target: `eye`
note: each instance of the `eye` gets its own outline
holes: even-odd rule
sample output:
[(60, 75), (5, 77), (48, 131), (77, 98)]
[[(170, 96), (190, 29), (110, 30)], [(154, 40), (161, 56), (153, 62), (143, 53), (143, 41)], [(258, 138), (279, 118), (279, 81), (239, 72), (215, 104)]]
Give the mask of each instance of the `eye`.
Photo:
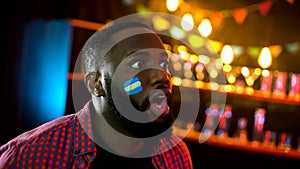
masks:
[(167, 70), (168, 70), (168, 61), (166, 60), (164, 60), (160, 62), (160, 67), (162, 67), (162, 69)]
[(144, 67), (145, 65), (143, 61), (139, 60), (134, 62), (129, 66), (134, 69), (138, 69)]

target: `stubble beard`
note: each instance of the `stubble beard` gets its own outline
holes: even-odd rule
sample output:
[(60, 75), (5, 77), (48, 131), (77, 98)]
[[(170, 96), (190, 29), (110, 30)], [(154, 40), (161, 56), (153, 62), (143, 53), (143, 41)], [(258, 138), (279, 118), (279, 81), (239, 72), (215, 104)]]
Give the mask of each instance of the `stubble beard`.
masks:
[[(108, 106), (109, 111), (107, 111), (103, 112), (103, 116), (112, 127), (119, 132), (130, 137), (141, 138), (146, 138), (156, 136), (161, 134), (162, 137), (169, 137), (172, 133), (171, 127), (174, 121), (171, 114), (172, 110), (173, 109), (170, 109), (170, 113), (165, 117), (165, 121), (160, 123), (154, 123), (150, 122), (146, 123), (140, 123), (132, 121), (123, 116), (119, 111), (126, 111), (126, 107), (129, 105), (122, 105), (122, 100), (118, 100), (119, 96), (113, 99), (112, 96), (111, 89), (112, 91), (111, 84), (111, 79), (106, 78), (105, 81), (106, 81), (107, 95), (106, 94)], [(170, 106), (171, 101), (172, 100), (168, 99), (168, 105)], [(118, 89), (114, 87), (113, 90), (118, 90)], [(145, 103), (142, 105), (146, 105), (150, 103)], [(143, 101), (146, 102), (150, 102), (147, 100)], [(118, 108), (116, 106), (117, 104)]]

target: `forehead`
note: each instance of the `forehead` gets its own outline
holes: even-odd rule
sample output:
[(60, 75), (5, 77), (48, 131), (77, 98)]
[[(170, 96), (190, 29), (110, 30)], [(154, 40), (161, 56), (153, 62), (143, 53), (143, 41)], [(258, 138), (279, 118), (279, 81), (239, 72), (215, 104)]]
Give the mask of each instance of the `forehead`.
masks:
[(111, 51), (111, 59), (113, 63), (116, 67), (120, 62), (126, 58), (131, 54), (135, 52), (143, 50), (144, 51), (148, 49), (160, 49), (160, 51), (164, 51), (164, 47), (163, 44), (158, 35), (157, 35), (152, 32), (151, 33), (147, 32), (149, 33), (135, 35), (122, 40), (116, 45), (115, 45)]
[(162, 42), (161, 41), (159, 37), (155, 32), (150, 29), (146, 27), (140, 27), (142, 26), (138, 27), (127, 27), (127, 28), (116, 31), (112, 36), (112, 41), (124, 48), (127, 50), (130, 50), (135, 48), (139, 48), (143, 49), (148, 48), (163, 48)]
[(121, 46), (128, 51), (138, 50), (152, 48), (164, 49), (163, 43), (157, 35), (152, 33), (147, 33), (149, 34), (141, 34), (130, 37), (120, 42), (120, 46)]
[(115, 42), (118, 42), (124, 39), (126, 39), (133, 36), (143, 34), (156, 34), (153, 31), (148, 28), (144, 27), (129, 27), (122, 29), (115, 32), (114, 33), (112, 36), (112, 40)]

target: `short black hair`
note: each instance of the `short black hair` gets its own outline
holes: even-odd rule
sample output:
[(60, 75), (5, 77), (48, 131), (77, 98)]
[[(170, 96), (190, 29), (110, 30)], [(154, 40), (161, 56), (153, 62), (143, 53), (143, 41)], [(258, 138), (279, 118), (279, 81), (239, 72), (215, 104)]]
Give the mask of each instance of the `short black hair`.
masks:
[(117, 23), (111, 22), (107, 24), (100, 29), (96, 32), (87, 40), (78, 56), (81, 57), (85, 74), (91, 72), (97, 72), (98, 68), (100, 67), (104, 67), (111, 66), (110, 59), (107, 59), (108, 55), (107, 54), (116, 43), (112, 38), (113, 35), (120, 31), (128, 28), (132, 28), (141, 27), (146, 28), (152, 30), (149, 26), (143, 23), (135, 21), (127, 21), (129, 22), (122, 21), (124, 22), (119, 22)]

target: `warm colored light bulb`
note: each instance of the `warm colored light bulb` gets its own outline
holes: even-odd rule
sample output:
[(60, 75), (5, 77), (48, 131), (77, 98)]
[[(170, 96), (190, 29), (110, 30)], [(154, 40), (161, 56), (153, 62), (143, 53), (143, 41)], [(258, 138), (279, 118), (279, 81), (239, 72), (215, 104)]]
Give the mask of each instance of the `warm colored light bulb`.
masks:
[(241, 68), (241, 72), (244, 77), (248, 77), (250, 74), (250, 72), (248, 68), (244, 66)]
[(229, 72), (232, 70), (232, 66), (227, 64), (226, 63), (223, 67), (223, 71), (228, 73)]
[(268, 77), (270, 75), (270, 71), (268, 70), (262, 70), (262, 76), (264, 77)]
[(271, 66), (272, 62), (272, 58), (271, 53), (268, 47), (264, 47), (261, 51), (260, 55), (258, 59), (258, 61), (259, 65), (263, 68), (267, 68)]
[(223, 63), (226, 64), (230, 64), (233, 60), (233, 51), (230, 45), (225, 45), (222, 50), (221, 53), (221, 58)]
[(194, 25), (194, 21), (193, 17), (190, 13), (186, 13), (183, 17), (181, 23), (182, 28), (186, 31), (190, 31), (193, 27)]
[(177, 10), (179, 4), (179, 0), (166, 0), (166, 4), (167, 8), (170, 12), (173, 12)]
[(176, 86), (180, 86), (182, 83), (182, 79), (179, 77), (174, 76), (173, 78), (172, 76), (172, 84)]
[(257, 77), (258, 76), (261, 75), (262, 71), (260, 68), (255, 68), (254, 73)]
[(210, 58), (208, 56), (204, 55), (199, 55), (199, 62), (205, 64), (206, 66), (209, 62), (210, 64)]
[(186, 34), (182, 29), (173, 25), (174, 26), (171, 26), (169, 31), (173, 38), (174, 37), (178, 39), (182, 39), (185, 38)]
[(235, 76), (231, 74), (230, 76), (229, 74), (228, 81), (231, 85), (232, 84), (235, 83), (236, 79), (236, 77)]
[(212, 30), (212, 26), (210, 20), (206, 18), (204, 19), (203, 19), (198, 27), (198, 30), (201, 35), (205, 37), (207, 37), (211, 34)]
[(170, 27), (170, 22), (167, 20), (159, 16), (154, 16), (152, 19), (153, 27), (154, 25), (155, 30), (159, 31), (168, 30)]

